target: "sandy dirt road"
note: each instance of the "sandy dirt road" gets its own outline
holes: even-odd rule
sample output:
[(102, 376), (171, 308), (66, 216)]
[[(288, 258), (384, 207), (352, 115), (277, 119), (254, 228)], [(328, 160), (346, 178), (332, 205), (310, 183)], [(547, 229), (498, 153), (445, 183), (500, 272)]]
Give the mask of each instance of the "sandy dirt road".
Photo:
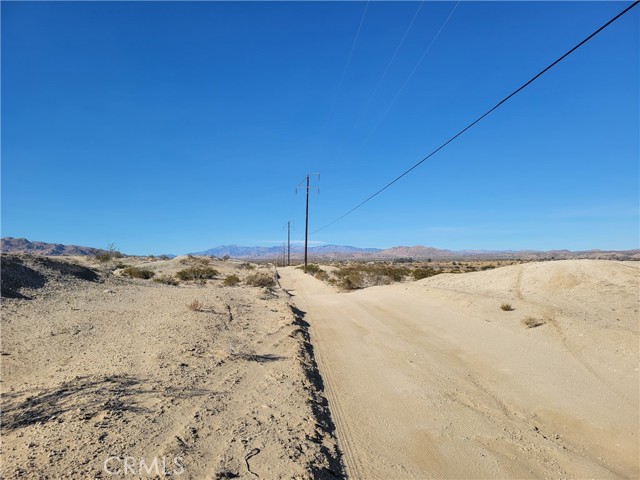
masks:
[[(281, 283), (311, 325), (311, 334), (349, 476), (357, 479), (396, 478), (638, 478), (639, 472), (638, 357), (638, 264), (590, 261), (565, 261), (519, 265), (464, 275), (442, 275), (416, 282), (371, 288), (351, 293), (339, 293), (324, 283), (294, 268), (280, 269)], [(510, 302), (516, 309), (510, 312), (500, 310), (501, 302)], [(522, 322), (529, 317), (539, 325), (530, 329)]]

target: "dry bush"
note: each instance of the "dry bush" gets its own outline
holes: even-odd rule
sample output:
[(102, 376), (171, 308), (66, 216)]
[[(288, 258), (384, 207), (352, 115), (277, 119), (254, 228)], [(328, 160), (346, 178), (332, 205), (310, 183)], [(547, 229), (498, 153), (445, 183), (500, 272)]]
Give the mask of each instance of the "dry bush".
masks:
[(220, 274), (216, 269), (206, 266), (193, 266), (179, 271), (176, 274), (180, 280), (193, 280), (210, 279), (214, 278)]
[(130, 266), (123, 269), (122, 275), (127, 276), (132, 278), (149, 279), (151, 278), (156, 274), (152, 271), (147, 269), (135, 267), (134, 266)]
[(272, 275), (265, 273), (257, 273), (247, 277), (246, 281), (247, 285), (259, 287), (270, 287), (275, 286), (275, 281)]
[(237, 275), (233, 274), (229, 274), (231, 275), (227, 275), (223, 281), (223, 285), (228, 286), (234, 286), (240, 283), (240, 279)]
[(329, 280), (330, 277), (328, 273), (323, 270), (320, 270), (319, 272), (315, 274), (315, 277), (320, 280), (322, 281), (326, 281)]
[(179, 280), (176, 279), (171, 276), (160, 276), (162, 277), (157, 277), (153, 279), (154, 282), (169, 285), (175, 286), (179, 285)]
[(192, 311), (200, 312), (202, 311), (204, 307), (203, 303), (196, 299), (187, 305), (188, 309)]
[(419, 280), (440, 274), (443, 270), (437, 270), (430, 267), (425, 268), (415, 268), (411, 273), (415, 280)]
[(529, 316), (529, 317), (524, 318), (522, 321), (523, 325), (528, 328), (535, 328), (545, 324), (544, 320), (534, 318)]
[(396, 282), (403, 281), (410, 271), (407, 267), (384, 263), (365, 264), (359, 263), (353, 264), (341, 267), (334, 271), (333, 274), (336, 278), (334, 283), (343, 289), (352, 290), (374, 285), (387, 285)]
[[(306, 271), (306, 273), (313, 275), (315, 275), (323, 270), (318, 265), (314, 264), (307, 264)], [(305, 269), (304, 265), (302, 265), (296, 268), (303, 270)]]
[(511, 311), (515, 310), (513, 307), (510, 303), (502, 303), (500, 307), (502, 311)]

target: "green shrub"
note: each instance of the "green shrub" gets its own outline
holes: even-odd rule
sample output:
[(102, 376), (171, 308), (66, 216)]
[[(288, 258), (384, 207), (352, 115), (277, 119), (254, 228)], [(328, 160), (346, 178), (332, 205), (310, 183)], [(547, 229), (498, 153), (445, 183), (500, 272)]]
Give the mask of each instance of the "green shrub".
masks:
[(440, 270), (436, 270), (432, 268), (428, 267), (429, 268), (418, 268), (414, 269), (411, 273), (415, 280), (418, 280), (426, 278), (440, 274), (441, 272)]
[(168, 285), (172, 285), (174, 286), (179, 285), (179, 281), (176, 279), (170, 276), (160, 276), (162, 277), (157, 277), (153, 279), (154, 282)]
[(338, 278), (337, 285), (342, 288), (348, 290), (354, 290), (359, 289), (364, 287), (363, 280), (361, 275), (358, 271), (354, 271), (349, 273)]
[(110, 262), (112, 259), (125, 257), (116, 247), (114, 242), (108, 245), (108, 250), (106, 251), (102, 250), (98, 251), (94, 251), (93, 255), (95, 259), (102, 263)]
[(102, 263), (105, 263), (109, 261), (113, 258), (111, 254), (108, 252), (95, 252), (94, 254), (94, 258), (98, 261)]
[[(322, 271), (321, 267), (315, 264), (308, 264), (306, 268), (306, 273), (313, 275), (314, 275)], [(304, 265), (300, 265), (302, 266), (296, 267), (303, 270), (304, 270)]]
[(224, 286), (234, 286), (240, 283), (240, 279), (237, 275), (233, 274), (229, 274), (231, 275), (227, 275), (223, 281)]
[(122, 275), (132, 278), (149, 279), (153, 277), (156, 274), (150, 270), (136, 267), (132, 266), (128, 266), (122, 270)]
[(270, 287), (275, 286), (275, 281), (272, 275), (265, 273), (257, 273), (247, 277), (246, 281), (247, 285), (259, 287)]
[(177, 275), (179, 279), (184, 281), (191, 280), (212, 279), (219, 275), (219, 272), (215, 269), (211, 267), (205, 266), (193, 266), (188, 268), (178, 271), (176, 275)]
[(323, 281), (327, 281), (330, 277), (328, 273), (323, 270), (320, 270), (319, 272), (315, 274), (315, 277), (320, 280)]
[(339, 268), (332, 273), (337, 277), (336, 284), (341, 287), (350, 290), (373, 285), (386, 285), (395, 282), (403, 281), (405, 277), (410, 271), (407, 267), (394, 265), (383, 263), (361, 264), (357, 263)]

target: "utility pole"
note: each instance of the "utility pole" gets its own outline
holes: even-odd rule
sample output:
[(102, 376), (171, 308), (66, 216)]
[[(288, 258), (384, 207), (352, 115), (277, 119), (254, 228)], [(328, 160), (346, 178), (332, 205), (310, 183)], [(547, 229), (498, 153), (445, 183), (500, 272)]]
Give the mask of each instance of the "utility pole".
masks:
[(287, 233), (288, 231), (287, 244), (288, 247), (287, 252), (287, 266), (290, 266), (290, 255), (291, 251), (290, 238), (290, 221), (288, 221), (287, 224)]
[(287, 252), (285, 256), (286, 261), (286, 265), (289, 266), (291, 265), (290, 260), (291, 248), (290, 235), (291, 225), (292, 221), (288, 221), (286, 225), (282, 228), (287, 230)]
[(317, 176), (320, 180), (320, 174), (308, 174), (306, 177), (306, 187), (300, 187), (300, 184), (296, 189), (296, 194), (298, 189), (303, 188), (306, 190), (306, 203), (305, 226), (305, 232), (304, 255), (304, 272), (306, 273), (307, 269), (308, 257), (308, 232), (309, 210), (309, 192), (310, 188), (317, 188), (319, 193), (319, 187), (310, 187), (310, 176), (313, 175)]

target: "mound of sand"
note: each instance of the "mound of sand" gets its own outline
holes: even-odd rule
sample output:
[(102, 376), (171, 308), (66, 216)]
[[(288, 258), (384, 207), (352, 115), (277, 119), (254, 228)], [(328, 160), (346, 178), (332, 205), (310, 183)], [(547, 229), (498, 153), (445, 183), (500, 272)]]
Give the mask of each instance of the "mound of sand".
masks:
[[(157, 276), (170, 276), (192, 264), (207, 264), (220, 272), (217, 278), (203, 282), (182, 282), (177, 286), (111, 274), (118, 264), (97, 265), (93, 259), (74, 259), (88, 267), (46, 258), (3, 256), (3, 288), (23, 298), (2, 298), (2, 478), (153, 478), (169, 476), (186, 479), (216, 478), (341, 478), (342, 467), (325, 398), (304, 324), (288, 303), (288, 297), (278, 289), (247, 286), (246, 277), (256, 272), (272, 275), (270, 267), (243, 268), (239, 263), (186, 258), (171, 260), (135, 258), (117, 259), (126, 264), (155, 271)], [(231, 272), (239, 276), (240, 285), (224, 286), (223, 279)], [(125, 463), (134, 466), (125, 473)]]
[(25, 254), (20, 255), (14, 254), (2, 254), (1, 259), (1, 291), (2, 297), (17, 298), (24, 298), (30, 292), (41, 288), (51, 281), (59, 285), (64, 284), (76, 284), (78, 280), (96, 282), (100, 280), (100, 274), (93, 269), (85, 267), (69, 261)]

